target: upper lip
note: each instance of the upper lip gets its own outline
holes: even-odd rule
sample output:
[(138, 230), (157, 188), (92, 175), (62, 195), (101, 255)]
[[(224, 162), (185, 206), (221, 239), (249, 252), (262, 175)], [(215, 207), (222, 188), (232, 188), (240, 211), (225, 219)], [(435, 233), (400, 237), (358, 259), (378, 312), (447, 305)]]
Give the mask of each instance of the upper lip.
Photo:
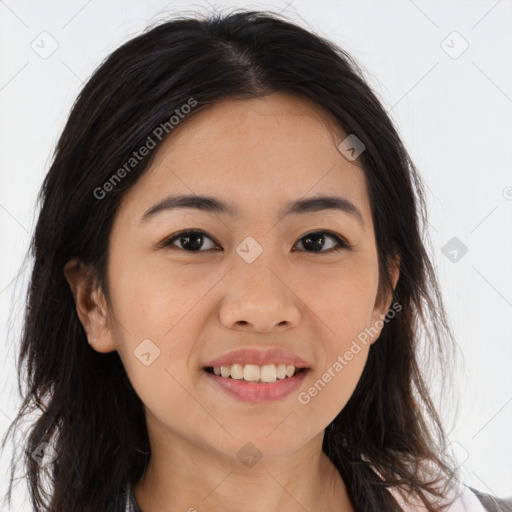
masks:
[(310, 368), (310, 364), (291, 352), (278, 348), (265, 349), (261, 350), (247, 348), (233, 351), (225, 354), (207, 363), (204, 367), (212, 367), (229, 366), (236, 363), (245, 364), (253, 364), (261, 366), (269, 364), (289, 364), (299, 368)]

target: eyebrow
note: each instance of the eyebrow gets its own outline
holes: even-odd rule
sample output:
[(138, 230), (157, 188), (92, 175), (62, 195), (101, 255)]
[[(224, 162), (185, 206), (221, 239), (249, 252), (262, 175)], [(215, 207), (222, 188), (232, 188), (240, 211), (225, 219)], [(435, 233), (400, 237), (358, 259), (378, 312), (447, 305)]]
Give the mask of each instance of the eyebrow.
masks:
[[(166, 197), (145, 211), (139, 221), (140, 224), (148, 221), (161, 213), (183, 208), (190, 208), (211, 213), (227, 214), (231, 216), (237, 216), (237, 208), (214, 197), (197, 195), (172, 195)], [(280, 213), (279, 217), (291, 215), (297, 215), (328, 210), (338, 210), (348, 214), (355, 218), (364, 228), (364, 222), (363, 217), (360, 211), (352, 202), (345, 198), (340, 196), (319, 196), (311, 198), (301, 199), (286, 204)]]

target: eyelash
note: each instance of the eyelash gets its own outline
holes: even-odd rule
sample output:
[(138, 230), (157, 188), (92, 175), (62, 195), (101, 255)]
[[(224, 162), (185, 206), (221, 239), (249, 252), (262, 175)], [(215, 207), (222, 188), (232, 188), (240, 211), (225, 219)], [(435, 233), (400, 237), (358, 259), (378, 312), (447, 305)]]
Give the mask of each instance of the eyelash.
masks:
[[(312, 254), (335, 253), (345, 249), (351, 249), (351, 245), (349, 244), (342, 238), (332, 232), (323, 230), (324, 231), (313, 231), (308, 233), (300, 238), (299, 242), (311, 235), (326, 235), (335, 240), (339, 247), (332, 248), (326, 251), (302, 251), (304, 252), (308, 252)], [(215, 241), (207, 234), (199, 230), (185, 230), (166, 239), (159, 244), (159, 248), (171, 248), (174, 241), (192, 235), (198, 234), (209, 239), (215, 243)], [(207, 252), (203, 250), (191, 251), (186, 249), (182, 249), (176, 245), (174, 248), (182, 250), (186, 252), (192, 253)]]

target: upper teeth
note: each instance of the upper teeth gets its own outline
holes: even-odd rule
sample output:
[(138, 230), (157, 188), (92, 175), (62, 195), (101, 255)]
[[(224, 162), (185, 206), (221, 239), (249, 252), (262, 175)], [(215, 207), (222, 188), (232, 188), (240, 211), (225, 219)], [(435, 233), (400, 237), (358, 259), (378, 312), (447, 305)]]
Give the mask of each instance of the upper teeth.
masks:
[(243, 365), (238, 363), (230, 366), (222, 366), (213, 368), (215, 375), (225, 377), (230, 377), (234, 379), (256, 382), (256, 381), (267, 382), (274, 382), (278, 379), (283, 379), (287, 377), (292, 377), (296, 369), (294, 365), (280, 364), (279, 365), (271, 364), (260, 366), (252, 364)]

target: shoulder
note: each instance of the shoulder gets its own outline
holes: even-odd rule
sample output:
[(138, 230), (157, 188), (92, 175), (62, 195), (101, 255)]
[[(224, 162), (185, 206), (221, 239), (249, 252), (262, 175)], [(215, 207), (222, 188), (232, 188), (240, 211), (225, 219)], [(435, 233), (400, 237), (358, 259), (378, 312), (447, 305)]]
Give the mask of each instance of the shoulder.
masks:
[(512, 502), (506, 499), (497, 497), (487, 493), (485, 493), (465, 484), (459, 484), (460, 493), (456, 500), (449, 509), (449, 512), (512, 512)]
[[(457, 479), (451, 480), (444, 480), (439, 481), (441, 498), (430, 495), (432, 502), (444, 508), (445, 512), (512, 512), (512, 497), (506, 498), (498, 497), (478, 490), (464, 483)], [(407, 493), (399, 486), (394, 487), (389, 487), (388, 490), (395, 499), (403, 512), (427, 512), (427, 509), (420, 498), (416, 493)], [(422, 461), (420, 464), (420, 473), (429, 479), (437, 478), (436, 467), (429, 461)]]
[(477, 490), (471, 487), (467, 486), (470, 491), (476, 496), (486, 511), (493, 512), (512, 512), (512, 498), (500, 498)]
[[(508, 499), (500, 498), (477, 490), (467, 485), (461, 483), (457, 483), (446, 488), (444, 495), (443, 501), (433, 500), (439, 505), (445, 505), (445, 512), (512, 512), (512, 501)], [(412, 494), (406, 495), (397, 488), (390, 488), (389, 490), (396, 500), (403, 512), (427, 512), (426, 507), (416, 495)]]

